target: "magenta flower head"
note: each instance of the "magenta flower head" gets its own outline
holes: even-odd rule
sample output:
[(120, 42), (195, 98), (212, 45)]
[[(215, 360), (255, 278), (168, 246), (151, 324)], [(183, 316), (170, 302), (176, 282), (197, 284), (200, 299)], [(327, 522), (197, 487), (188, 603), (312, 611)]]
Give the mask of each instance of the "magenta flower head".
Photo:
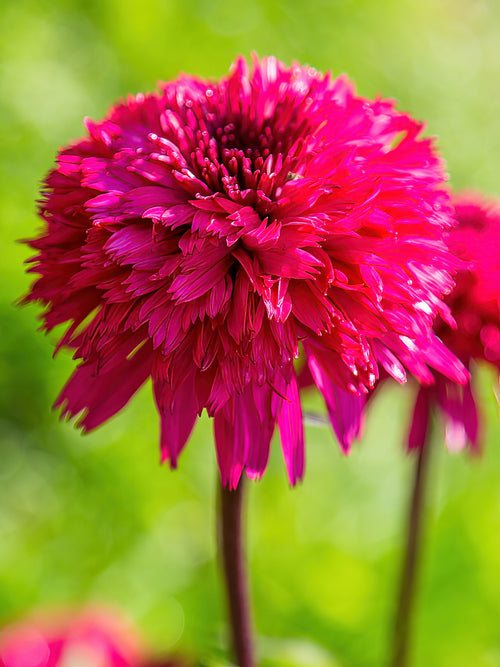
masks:
[[(456, 322), (456, 327), (450, 327), (444, 320), (437, 320), (435, 330), (446, 346), (472, 371), (474, 361), (486, 362), (500, 370), (500, 207), (498, 202), (490, 201), (476, 194), (463, 194), (457, 198), (455, 206), (458, 225), (450, 236), (450, 247), (464, 262), (463, 270), (457, 276), (455, 290), (445, 299)], [(434, 386), (421, 388), (417, 397), (408, 442), (410, 449), (423, 446), (427, 433), (431, 407), (436, 406), (444, 417), (446, 444), (450, 450), (460, 450), (468, 444), (474, 449), (480, 445), (480, 421), (471, 381), (462, 387), (438, 372)]]
[(277, 422), (290, 484), (294, 484), (304, 472), (303, 426), (294, 362), (303, 351), (314, 380), (325, 398), (335, 428), (342, 434), (344, 422), (359, 422), (358, 396), (370, 391), (379, 376), (379, 363), (401, 383), (406, 380), (405, 367), (423, 382), (432, 382), (431, 366), (464, 383), (468, 373), (435, 336), (431, 328), (436, 315), (449, 317), (441, 297), (452, 289), (455, 264), (443, 237), (454, 222), (441, 162), (431, 140), (421, 138), (422, 125), (394, 108), (393, 101), (360, 98), (344, 76), (336, 80), (295, 63), (290, 69), (271, 57), (248, 64), (238, 58), (229, 76), (216, 82), (185, 76), (160, 86), (160, 92), (128, 98), (112, 108), (103, 122), (86, 121), (88, 135), (60, 151), (55, 169), (47, 175), (40, 210), (46, 229), (30, 245), (38, 251), (30, 271), (40, 274), (26, 300), (44, 303), (44, 328), (70, 323), (59, 345), (73, 349), (79, 365), (56, 402), (64, 415), (79, 415), (81, 428), (91, 430), (119, 411), (150, 375), (161, 420), (161, 456), (174, 468), (197, 417), (205, 409), (213, 419), (217, 454), (223, 485), (235, 488), (242, 472), (255, 479), (265, 471), (271, 438)]
[(91, 667), (138, 667), (143, 664), (145, 652), (133, 628), (115, 612), (101, 609), (93, 609), (75, 613), (68, 609), (57, 613), (48, 613), (23, 620), (8, 626), (0, 632), (0, 667)]

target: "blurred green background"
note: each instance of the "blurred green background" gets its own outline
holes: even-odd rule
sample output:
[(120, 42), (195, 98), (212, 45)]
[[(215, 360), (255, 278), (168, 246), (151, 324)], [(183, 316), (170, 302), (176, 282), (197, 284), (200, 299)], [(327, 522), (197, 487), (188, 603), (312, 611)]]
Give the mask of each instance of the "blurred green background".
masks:
[[(15, 239), (32, 236), (39, 227), (34, 208), (40, 180), (52, 163), (57, 148), (83, 132), (82, 116), (100, 119), (117, 97), (154, 88), (158, 80), (173, 78), (181, 71), (208, 77), (224, 76), (236, 54), (270, 54), (352, 77), (362, 95), (396, 97), (399, 107), (428, 122), (428, 133), (437, 135), (455, 188), (475, 188), (500, 196), (500, 5), (494, 0), (345, 0), (248, 0), (236, 3), (223, 0), (4, 0), (0, 7), (0, 222), (3, 272), (0, 305), (0, 619), (1, 625), (37, 607), (100, 601), (121, 606), (158, 650), (189, 650), (207, 665), (226, 664), (224, 607), (215, 555), (214, 504), (217, 476), (210, 424), (201, 419), (175, 473), (158, 465), (158, 422), (148, 385), (120, 415), (94, 433), (83, 437), (70, 424), (60, 423), (50, 407), (73, 365), (68, 355), (51, 360), (55, 337), (36, 333), (37, 307), (19, 309), (11, 305), (30, 285), (21, 265), (30, 252)], [(304, 483), (292, 491), (288, 486), (277, 440), (263, 481), (249, 485), (249, 553), (261, 665), (378, 667), (385, 664), (412, 463), (402, 448), (413, 387), (391, 387), (380, 394), (369, 417), (364, 438), (348, 459), (341, 456), (329, 429), (307, 426), (307, 471)], [(484, 455), (478, 459), (447, 453), (438, 441), (433, 454), (426, 541), (415, 630), (414, 667), (492, 667), (500, 665), (500, 437), (492, 373), (482, 369), (479, 391), (486, 420)], [(305, 398), (309, 410), (322, 411), (321, 402), (313, 394)]]

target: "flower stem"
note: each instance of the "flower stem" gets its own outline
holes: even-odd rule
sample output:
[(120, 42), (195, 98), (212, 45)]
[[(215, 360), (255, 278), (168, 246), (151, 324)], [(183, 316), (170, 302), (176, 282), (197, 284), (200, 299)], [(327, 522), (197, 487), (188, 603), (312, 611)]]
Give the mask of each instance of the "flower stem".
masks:
[(409, 663), (409, 649), (411, 634), (412, 617), (414, 609), (418, 561), (421, 545), (422, 521), (423, 517), (425, 488), (427, 479), (430, 439), (428, 434), (424, 444), (419, 448), (416, 461), (412, 494), (408, 517), (406, 549), (401, 573), (394, 627), (393, 648), (391, 667), (406, 667)]
[(244, 481), (242, 477), (235, 491), (221, 487), (220, 494), (220, 506), (219, 539), (227, 596), (234, 654), (239, 667), (254, 667), (255, 663), (249, 603), (249, 599), (243, 538), (242, 520)]

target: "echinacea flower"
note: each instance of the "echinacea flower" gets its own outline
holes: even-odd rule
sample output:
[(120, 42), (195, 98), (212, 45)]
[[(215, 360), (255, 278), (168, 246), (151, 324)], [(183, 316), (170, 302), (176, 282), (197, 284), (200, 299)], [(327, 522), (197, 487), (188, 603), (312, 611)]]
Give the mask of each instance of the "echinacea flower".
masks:
[(72, 348), (79, 365), (56, 402), (66, 416), (82, 415), (78, 425), (90, 431), (119, 411), (150, 375), (161, 420), (161, 457), (174, 467), (197, 418), (204, 408), (213, 419), (217, 454), (223, 485), (235, 488), (242, 472), (259, 479), (266, 467), (271, 437), (277, 422), (290, 484), (301, 478), (304, 470), (303, 424), (294, 362), (302, 351), (338, 432), (339, 422), (359, 420), (358, 398), (375, 386), (381, 365), (400, 382), (406, 381), (406, 368), (422, 382), (433, 382), (428, 365), (463, 383), (469, 375), (431, 331), (436, 315), (449, 318), (441, 297), (452, 289), (455, 259), (449, 254), (444, 237), (453, 221), (442, 163), (430, 139), (421, 138), (422, 124), (395, 110), (393, 101), (358, 97), (345, 76), (335, 80), (295, 63), (290, 69), (272, 57), (253, 61), (251, 70), (238, 58), (229, 76), (217, 82), (186, 76), (160, 86), (160, 92), (130, 97), (113, 107), (103, 122), (86, 121), (88, 135), (60, 151), (56, 168), (47, 175), (40, 211), (46, 229), (30, 245), (38, 251), (30, 271), (40, 274), (26, 300), (45, 304), (44, 327), (48, 330), (66, 321), (70, 324), (58, 346)]
[[(485, 362), (500, 371), (500, 204), (477, 194), (465, 193), (457, 197), (455, 206), (458, 225), (450, 235), (450, 247), (464, 262), (464, 269), (456, 276), (456, 287), (446, 299), (457, 326), (453, 328), (443, 321), (438, 319), (435, 327), (436, 333), (444, 343), (463, 363), (473, 373), (475, 361)], [(473, 378), (462, 387), (438, 372), (434, 386), (420, 388), (416, 401), (408, 441), (409, 448), (414, 449), (424, 445), (428, 433), (430, 415), (434, 407), (442, 414), (445, 424), (445, 439), (448, 449), (456, 451), (470, 445), (472, 449), (477, 449), (480, 443), (480, 418), (472, 384)]]
[(102, 609), (90, 609), (84, 611), (76, 612), (65, 610), (64, 612), (39, 614), (6, 626), (0, 633), (0, 667), (68, 667), (72, 665), (80, 667), (139, 667), (145, 654), (135, 632), (125, 620), (114, 612)]

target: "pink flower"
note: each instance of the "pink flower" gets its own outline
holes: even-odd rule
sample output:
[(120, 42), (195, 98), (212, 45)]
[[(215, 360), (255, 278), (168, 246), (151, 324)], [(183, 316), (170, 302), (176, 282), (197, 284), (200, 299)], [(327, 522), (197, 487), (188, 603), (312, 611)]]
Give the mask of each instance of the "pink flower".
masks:
[(295, 64), (289, 69), (273, 58), (264, 58), (249, 71), (243, 58), (236, 61), (229, 76), (215, 83), (185, 76), (161, 85), (160, 92), (132, 97), (112, 108), (104, 122), (86, 121), (88, 135), (59, 152), (57, 167), (47, 176), (40, 213), (47, 227), (30, 245), (38, 251), (30, 271), (40, 274), (26, 300), (44, 303), (45, 330), (67, 321), (70, 325), (58, 346), (72, 348), (79, 365), (56, 402), (66, 416), (81, 414), (79, 426), (90, 431), (119, 411), (150, 375), (161, 420), (161, 456), (174, 468), (198, 415), (205, 409), (214, 420), (216, 449), (223, 483), (234, 489), (242, 473), (258, 479), (266, 468), (271, 437), (277, 422), (288, 475), (293, 485), (304, 472), (303, 424), (294, 362), (303, 348), (313, 379), (324, 395), (334, 426), (359, 420), (361, 395), (371, 389), (379, 376), (379, 364), (400, 382), (406, 381), (405, 367), (423, 382), (432, 382), (431, 366), (464, 383), (469, 375), (431, 331), (435, 315), (449, 316), (440, 298), (452, 289), (455, 263), (442, 237), (453, 222), (441, 161), (430, 140), (420, 138), (422, 125), (394, 108), (393, 101), (360, 98), (344, 76), (336, 80)]
[(71, 612), (34, 617), (8, 626), (0, 632), (0, 667), (62, 667), (72, 665), (83, 667), (138, 667), (142, 664), (143, 650), (136, 636), (127, 623), (113, 612), (101, 610), (90, 610), (76, 614)]
[[(489, 201), (479, 195), (464, 194), (457, 198), (455, 206), (459, 225), (450, 236), (450, 248), (464, 260), (464, 268), (457, 277), (456, 287), (446, 300), (457, 325), (455, 329), (443, 321), (438, 321), (435, 328), (437, 334), (449, 348), (473, 373), (473, 360), (488, 362), (500, 370), (500, 210), (498, 202)], [(410, 449), (422, 446), (426, 438), (431, 410), (435, 405), (444, 417), (446, 444), (450, 450), (461, 450), (468, 444), (473, 448), (478, 448), (480, 439), (478, 411), (471, 382), (462, 387), (438, 373), (434, 387), (421, 387), (416, 400), (408, 442)]]

